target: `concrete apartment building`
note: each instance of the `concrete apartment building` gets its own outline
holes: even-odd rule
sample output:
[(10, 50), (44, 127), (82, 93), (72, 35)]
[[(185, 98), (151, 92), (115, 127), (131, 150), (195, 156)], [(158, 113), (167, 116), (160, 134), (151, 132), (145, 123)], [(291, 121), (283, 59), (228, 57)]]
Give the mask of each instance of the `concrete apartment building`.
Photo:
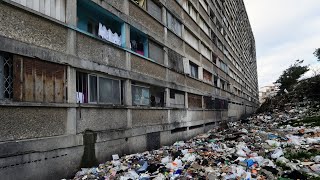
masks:
[(90, 166), (108, 159), (115, 153), (120, 155), (158, 148), (162, 145), (170, 144), (178, 140), (186, 139), (215, 127), (227, 120), (235, 120), (245, 114), (252, 113), (258, 106), (258, 90), (256, 64), (255, 42), (243, 1), (238, 0), (82, 0), (0, 0), (0, 179), (57, 179), (71, 176), (79, 167)]

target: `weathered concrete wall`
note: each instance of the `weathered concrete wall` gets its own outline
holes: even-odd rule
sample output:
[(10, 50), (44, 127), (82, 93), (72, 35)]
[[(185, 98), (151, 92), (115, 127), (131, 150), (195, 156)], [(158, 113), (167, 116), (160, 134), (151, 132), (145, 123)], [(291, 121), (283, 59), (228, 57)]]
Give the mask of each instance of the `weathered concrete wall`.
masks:
[(114, 47), (114, 45), (107, 45), (106, 43), (79, 33), (77, 33), (77, 41), (76, 45), (77, 49), (77, 53), (79, 57), (86, 60), (93, 61), (100, 64), (107, 65), (123, 69), (125, 69), (126, 55), (124, 50), (120, 50), (119, 48)]
[(135, 55), (131, 55), (131, 65), (132, 71), (133, 71), (147, 75), (156, 78), (165, 80), (166, 78), (166, 69), (163, 67), (148, 60), (142, 58)]
[(67, 123), (67, 109), (63, 108), (57, 108), (35, 107), (6, 107), (0, 106), (0, 141), (17, 140), (22, 139), (26, 139), (44, 137), (55, 136), (62, 135), (66, 133)]
[(115, 129), (123, 129), (127, 128), (127, 110), (121, 109), (114, 109), (110, 108), (106, 109), (102, 108), (88, 108), (80, 107), (82, 108), (77, 108), (77, 133), (81, 133), (85, 131), (86, 130), (99, 131), (103, 131)]
[(53, 24), (53, 23), (45, 19), (35, 15), (29, 13), (25, 13), (23, 10), (14, 8), (10, 6), (0, 3), (0, 23), (1, 21), (0, 30), (0, 35), (21, 41), (27, 43), (36, 45), (42, 47), (61, 52), (66, 52), (67, 36), (67, 28), (57, 24)]

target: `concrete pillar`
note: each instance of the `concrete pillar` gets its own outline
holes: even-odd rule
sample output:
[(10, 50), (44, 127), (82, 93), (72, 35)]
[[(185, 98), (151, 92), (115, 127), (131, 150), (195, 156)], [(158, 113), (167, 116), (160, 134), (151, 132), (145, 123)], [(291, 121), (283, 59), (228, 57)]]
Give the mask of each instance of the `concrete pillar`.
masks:
[(163, 5), (162, 8), (162, 22), (166, 27), (167, 23), (167, 11), (165, 7)]
[(129, 0), (122, 0), (123, 2), (123, 13), (127, 15), (129, 15)]
[(185, 108), (188, 108), (188, 94), (189, 93), (185, 92)]
[(124, 105), (128, 106), (132, 106), (132, 91), (131, 84), (131, 80), (125, 80), (124, 85)]
[[(67, 1), (66, 2), (66, 23), (70, 26), (76, 27), (77, 25), (77, 1), (75, 0)], [(67, 53), (69, 54), (76, 55), (76, 31), (72, 30), (73, 29), (68, 29), (67, 44)]]
[(0, 100), (4, 99), (4, 83), (5, 85), (4, 80), (4, 60), (2, 56), (1, 55), (0, 53)]
[(199, 66), (198, 71), (198, 78), (201, 80), (203, 80), (203, 67)]
[(123, 24), (121, 28), (121, 39), (122, 37), (121, 41), (122, 47), (129, 49), (130, 49), (130, 25), (126, 23), (123, 23)]
[(68, 66), (67, 69), (67, 98), (68, 96), (67, 102), (70, 103), (76, 103), (76, 69), (70, 66)]
[(170, 89), (169, 88), (165, 88), (165, 107), (170, 107)]
[(163, 48), (164, 52), (164, 65), (167, 66), (169, 65), (168, 56), (168, 48), (166, 47)]

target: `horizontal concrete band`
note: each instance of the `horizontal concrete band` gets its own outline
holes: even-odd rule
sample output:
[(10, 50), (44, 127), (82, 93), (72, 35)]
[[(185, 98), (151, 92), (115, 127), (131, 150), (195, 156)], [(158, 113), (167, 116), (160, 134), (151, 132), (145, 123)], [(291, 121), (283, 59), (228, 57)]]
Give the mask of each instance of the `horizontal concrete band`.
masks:
[[(36, 153), (50, 151), (58, 149), (71, 148), (69, 147), (82, 146), (83, 144), (83, 134), (78, 134), (76, 135), (68, 135), (48, 137), (12, 141), (0, 142), (0, 159), (12, 156), (18, 156), (24, 154)], [(102, 131), (97, 131), (97, 143), (102, 142), (133, 137), (138, 136), (144, 135), (150, 133), (157, 132), (170, 131), (177, 128), (188, 127), (193, 126), (204, 125), (208, 123), (217, 123), (221, 120), (213, 120), (209, 119), (207, 120), (203, 120), (187, 122), (177, 122), (169, 124), (153, 125), (142, 127), (138, 127), (127, 129), (121, 129)]]

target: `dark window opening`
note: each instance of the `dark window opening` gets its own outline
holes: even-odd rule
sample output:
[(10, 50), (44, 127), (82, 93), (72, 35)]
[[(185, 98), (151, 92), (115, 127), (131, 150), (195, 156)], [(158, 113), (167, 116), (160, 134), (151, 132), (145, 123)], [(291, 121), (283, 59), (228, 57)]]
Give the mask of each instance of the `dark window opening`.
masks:
[(202, 128), (204, 126), (202, 125), (196, 125), (195, 126), (191, 126), (190, 125), (189, 130), (199, 129), (197, 128)]
[(198, 66), (195, 64), (191, 62), (189, 62), (190, 68), (190, 76), (194, 78), (197, 78), (198, 80)]
[(174, 134), (175, 133), (187, 131), (187, 127), (182, 127), (180, 128), (176, 128), (172, 130), (171, 129), (171, 134)]

